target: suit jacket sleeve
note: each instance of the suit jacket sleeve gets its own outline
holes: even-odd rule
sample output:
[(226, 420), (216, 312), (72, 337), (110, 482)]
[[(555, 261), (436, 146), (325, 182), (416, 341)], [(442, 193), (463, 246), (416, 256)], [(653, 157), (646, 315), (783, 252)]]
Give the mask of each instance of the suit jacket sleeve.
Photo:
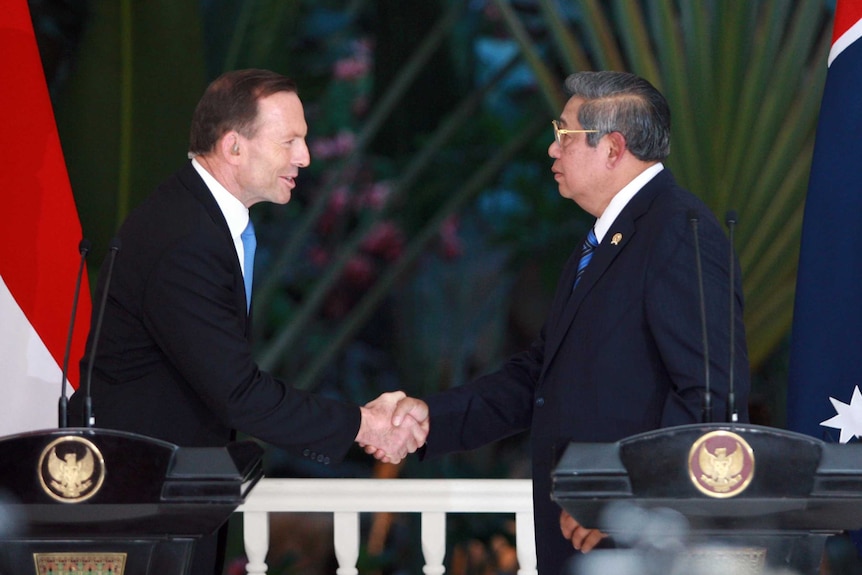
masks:
[(544, 328), (528, 350), (514, 355), (499, 370), (462, 385), (431, 396), (427, 398), (432, 422), (424, 454), (431, 456), (454, 451), (470, 450), (528, 429), (531, 425), (534, 390), (543, 367)]
[[(694, 232), (686, 218), (676, 217), (668, 220), (666, 229), (658, 237), (648, 265), (645, 300), (648, 323), (660, 357), (672, 383), (661, 417), (661, 427), (686, 424), (702, 420), (704, 404), (705, 358)], [(706, 317), (707, 348), (709, 355), (709, 368), (712, 421), (724, 421), (726, 417), (729, 388), (730, 318), (729, 297), (729, 247), (726, 237), (714, 218), (701, 217), (698, 232)], [(748, 364), (742, 315), (742, 283), (736, 282), (735, 293), (734, 327), (736, 336), (738, 402), (741, 421), (747, 421)], [(741, 277), (737, 268), (735, 278)]]

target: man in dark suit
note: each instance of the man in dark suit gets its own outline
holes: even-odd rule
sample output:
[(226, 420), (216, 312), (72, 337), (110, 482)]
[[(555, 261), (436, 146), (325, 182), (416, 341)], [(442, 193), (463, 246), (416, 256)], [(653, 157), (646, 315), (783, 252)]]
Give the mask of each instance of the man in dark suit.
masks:
[[(588, 552), (605, 536), (600, 531), (582, 526), (550, 500), (550, 474), (568, 442), (610, 442), (651, 429), (704, 421), (705, 371), (695, 240), (690, 217), (697, 217), (705, 302), (711, 382), (711, 421), (723, 421), (727, 417), (730, 343), (729, 241), (707, 206), (679, 186), (661, 162), (669, 155), (670, 110), (663, 96), (648, 82), (631, 74), (615, 72), (580, 72), (569, 77), (565, 85), (571, 96), (554, 128), (555, 141), (548, 147), (560, 193), (597, 219), (588, 237), (599, 245), (584, 252), (580, 244), (564, 267), (547, 320), (531, 348), (513, 357), (498, 371), (427, 398), (431, 422), (425, 456), (471, 449), (530, 428), (538, 568), (541, 575), (557, 575), (575, 549)], [(743, 322), (741, 281), (734, 286), (735, 392), (740, 421), (747, 421), (749, 372)], [(427, 405), (408, 397), (397, 406), (393, 421), (415, 409), (421, 416)], [(379, 449), (374, 456), (386, 459)]]
[[(122, 245), (116, 257), (92, 379), (93, 416), (97, 427), (131, 431), (185, 446), (221, 446), (231, 441), (236, 429), (324, 465), (340, 461), (354, 442), (381, 443), (396, 461), (423, 444), (428, 427), (414, 421), (397, 430), (390, 427), (391, 413), (402, 392), (386, 394), (363, 407), (301, 391), (257, 368), (250, 346), (250, 286), (245, 285), (244, 272), (251, 273), (253, 248), (243, 236), (249, 225), (249, 207), (261, 201), (288, 203), (299, 171), (310, 163), (303, 107), (291, 80), (266, 70), (242, 70), (225, 74), (210, 84), (194, 112), (190, 141), (190, 162), (168, 179), (126, 219), (118, 235)], [(216, 542), (211, 538), (198, 543), (193, 574), (212, 575), (216, 570)], [(72, 425), (84, 425), (83, 398), (80, 389), (71, 399), (69, 411)], [(95, 342), (91, 331), (81, 369), (86, 374)], [(96, 301), (100, 301), (109, 266), (105, 266), (97, 287)]]

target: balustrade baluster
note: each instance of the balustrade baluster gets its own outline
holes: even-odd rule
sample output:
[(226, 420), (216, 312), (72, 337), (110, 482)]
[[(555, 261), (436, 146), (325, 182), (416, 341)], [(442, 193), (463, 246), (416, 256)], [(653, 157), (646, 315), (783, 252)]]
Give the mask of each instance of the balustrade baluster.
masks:
[(360, 529), (359, 514), (352, 512), (335, 512), (334, 517), (334, 543), (335, 553), (338, 564), (336, 575), (357, 575), (358, 571), (356, 567), (359, 555)]
[(516, 520), (516, 552), (519, 566), (518, 575), (537, 575), (537, 563), (534, 530), (534, 515), (531, 510), (530, 512), (520, 512), (515, 514)]
[(243, 529), (244, 543), (247, 559), (246, 572), (250, 575), (265, 575), (267, 570), (266, 558), (269, 544), (269, 513), (256, 511), (254, 512), (245, 512), (243, 518)]
[(421, 539), (424, 562), (423, 572), (427, 575), (442, 575), (445, 571), (444, 562), (446, 542), (446, 514), (442, 512), (423, 512), (421, 516)]

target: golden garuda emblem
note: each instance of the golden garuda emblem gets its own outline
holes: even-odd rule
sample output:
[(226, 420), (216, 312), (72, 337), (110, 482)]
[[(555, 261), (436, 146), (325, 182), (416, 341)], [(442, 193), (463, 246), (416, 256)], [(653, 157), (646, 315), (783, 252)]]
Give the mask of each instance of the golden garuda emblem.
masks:
[(93, 443), (86, 439), (76, 436), (66, 436), (51, 442), (43, 451), (39, 461), (39, 476), (44, 491), (53, 498), (61, 502), (76, 503), (90, 498), (100, 489), (104, 476), (104, 463), (101, 453)]
[(728, 498), (737, 495), (746, 489), (752, 480), (754, 472), (754, 453), (744, 438), (730, 431), (719, 430), (708, 433), (702, 436), (693, 444), (689, 454), (689, 471), (690, 479), (701, 492), (711, 497), (720, 498)]

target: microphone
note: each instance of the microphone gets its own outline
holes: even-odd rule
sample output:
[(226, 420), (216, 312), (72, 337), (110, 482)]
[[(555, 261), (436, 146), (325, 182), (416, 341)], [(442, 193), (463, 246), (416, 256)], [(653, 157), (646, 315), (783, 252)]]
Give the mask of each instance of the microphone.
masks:
[(78, 249), (81, 256), (77, 276), (73, 299), (71, 315), (63, 363), (62, 371), (61, 392), (58, 409), (58, 428), (64, 428), (68, 427), (68, 399), (66, 396), (66, 385), (68, 370), (68, 364), (70, 356), (73, 337), (75, 319), (86, 258), (91, 248), (91, 242), (86, 239), (82, 239), (79, 244)]
[(726, 214), (725, 221), (728, 228), (730, 245), (729, 254), (729, 324), (730, 328), (729, 339), (729, 370), (728, 403), (727, 407), (728, 413), (728, 421), (736, 423), (738, 420), (738, 411), (736, 407), (734, 380), (735, 374), (735, 293), (734, 231), (737, 220), (737, 214), (735, 210), (729, 210)]
[(699, 292), (702, 332), (702, 336), (704, 363), (704, 373), (703, 423), (712, 423), (711, 408), (711, 395), (708, 345), (706, 311), (704, 291), (702, 266), (699, 242), (698, 226), (699, 218), (695, 209), (688, 210), (688, 218), (691, 224), (694, 238), (697, 276)]
[(121, 243), (118, 237), (114, 237), (109, 244), (108, 265), (105, 282), (99, 307), (98, 314), (94, 330), (88, 365), (85, 387), (84, 411), (84, 425), (89, 428), (93, 427), (95, 420), (92, 410), (92, 403), (91, 390), (92, 374), (103, 320), (106, 306), (107, 297), (113, 272), (113, 267), (116, 257), (121, 245)]

